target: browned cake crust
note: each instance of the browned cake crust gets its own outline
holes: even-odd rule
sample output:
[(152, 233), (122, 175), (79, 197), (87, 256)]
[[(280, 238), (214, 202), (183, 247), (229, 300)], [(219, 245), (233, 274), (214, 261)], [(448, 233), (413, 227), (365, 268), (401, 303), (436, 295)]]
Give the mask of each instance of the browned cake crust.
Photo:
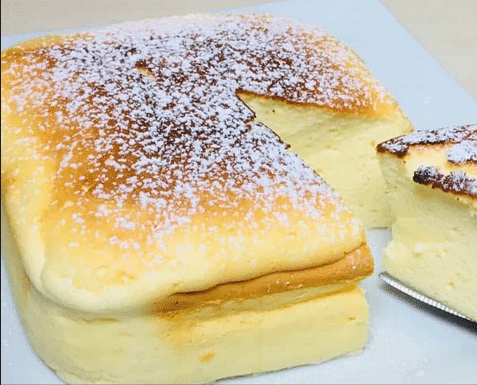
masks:
[[(392, 139), (382, 143), (377, 146), (377, 151), (381, 153), (390, 153), (400, 158), (404, 158), (412, 147), (423, 150), (434, 148), (442, 148), (445, 153), (446, 162), (452, 166), (467, 165), (472, 168), (475, 164), (477, 171), (477, 125), (465, 125), (463, 126), (450, 127), (429, 131), (418, 131), (411, 134)], [(477, 181), (475, 177), (467, 174), (464, 170), (456, 171), (451, 171), (447, 174), (442, 172), (437, 166), (422, 164), (414, 173), (413, 180), (417, 183), (432, 186), (432, 188), (438, 188), (444, 191), (459, 195), (463, 195), (473, 198), (477, 198)]]
[(476, 178), (471, 177), (462, 172), (458, 173), (456, 172), (452, 172), (448, 175), (446, 175), (439, 173), (437, 168), (432, 166), (428, 166), (426, 167), (421, 167), (415, 171), (413, 178), (414, 182), (424, 185), (429, 185), (433, 188), (439, 188), (445, 192), (477, 198), (477, 182)]
[(368, 247), (364, 245), (359, 248), (347, 254), (342, 258), (333, 263), (307, 269), (292, 271), (282, 271), (245, 281), (222, 284), (202, 292), (180, 293), (174, 294), (165, 299), (155, 303), (150, 311), (156, 314), (177, 311), (189, 310), (208, 305), (215, 305), (228, 300), (244, 300), (293, 290), (304, 289), (316, 286), (328, 286), (340, 284), (322, 292), (326, 295), (333, 291), (347, 290), (354, 286), (366, 277), (372, 274), (374, 267), (374, 263)]

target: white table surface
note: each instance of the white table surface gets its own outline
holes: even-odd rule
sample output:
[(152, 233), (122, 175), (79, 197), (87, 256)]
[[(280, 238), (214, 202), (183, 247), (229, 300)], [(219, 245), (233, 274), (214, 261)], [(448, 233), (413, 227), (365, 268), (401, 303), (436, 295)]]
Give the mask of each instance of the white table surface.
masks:
[[(306, 366), (258, 376), (249, 376), (226, 381), (225, 383), (477, 383), (477, 327), (475, 323), (460, 320), (424, 306), (386, 287), (377, 276), (381, 269), (381, 258), (384, 246), (389, 242), (390, 234), (388, 230), (372, 230), (367, 233), (376, 265), (375, 273), (363, 283), (371, 309), (369, 342), (363, 352), (347, 357), (342, 357), (318, 365)], [(372, 71), (393, 94), (417, 129), (437, 128), (456, 124), (477, 123), (477, 102), (432, 59), (377, 0), (294, 0), (242, 8), (241, 12), (264, 12), (288, 16), (322, 26), (354, 49), (364, 60)], [(61, 382), (33, 353), (22, 330), (8, 286), (2, 255), (1, 276), (1, 382), (20, 384), (56, 384)], [(2, 50), (11, 45), (42, 33), (2, 36), (1, 44)], [(2, 230), (2, 244), (6, 235)]]

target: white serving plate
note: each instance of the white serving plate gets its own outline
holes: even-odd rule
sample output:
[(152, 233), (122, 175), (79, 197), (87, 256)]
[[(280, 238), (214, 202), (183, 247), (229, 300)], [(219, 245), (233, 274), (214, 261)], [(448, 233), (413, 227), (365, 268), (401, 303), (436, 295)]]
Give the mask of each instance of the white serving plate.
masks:
[[(463, 321), (420, 304), (386, 287), (378, 278), (383, 250), (391, 236), (388, 230), (370, 230), (367, 234), (376, 265), (375, 273), (362, 284), (366, 291), (370, 306), (370, 336), (367, 346), (361, 353), (339, 358), (317, 365), (305, 366), (262, 375), (230, 379), (221, 383), (426, 383), (475, 383), (477, 379), (477, 329), (474, 323)], [(339, 38), (357, 52), (376, 76), (392, 93), (417, 129), (429, 129), (477, 122), (477, 103), (403, 28), (378, 0), (294, 0), (243, 8), (235, 11), (246, 12), (262, 12), (287, 16), (319, 25)], [(2, 229), (1, 300), (1, 382), (19, 384), (59, 384), (63, 383), (37, 357), (30, 347), (17, 315), (10, 291), (3, 262), (5, 234)], [(40, 32), (28, 34), (1, 36), (1, 50), (24, 40), (46, 34)]]

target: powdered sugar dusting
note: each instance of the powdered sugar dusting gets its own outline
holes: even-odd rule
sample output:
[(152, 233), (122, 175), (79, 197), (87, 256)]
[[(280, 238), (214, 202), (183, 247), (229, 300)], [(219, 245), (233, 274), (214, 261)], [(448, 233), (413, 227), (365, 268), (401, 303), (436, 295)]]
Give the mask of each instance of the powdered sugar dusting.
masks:
[[(345, 209), (328, 186), (295, 155), (287, 151), (287, 146), (272, 132), (254, 119), (254, 115), (235, 94), (240, 90), (269, 95), (300, 103), (312, 103), (342, 110), (374, 107), (375, 99), (388, 102), (386, 92), (358, 66), (359, 60), (352, 52), (318, 29), (275, 17), (257, 16), (202, 16), (122, 24), (82, 36), (66, 37), (59, 43), (48, 43), (39, 48), (12, 50), (3, 58), (2, 73), (9, 88), (6, 111), (13, 111), (28, 129), (31, 138), (41, 138), (43, 145), (41, 151), (30, 148), (24, 157), (47, 157), (58, 163), (57, 172), (52, 177), (56, 195), (52, 208), (71, 207), (69, 197), (75, 195), (75, 224), (84, 225), (84, 215), (92, 214), (94, 218), (112, 218), (114, 227), (123, 231), (137, 230), (142, 222), (124, 208), (137, 204), (151, 217), (149, 242), (155, 242), (191, 220), (194, 215), (248, 209), (244, 221), (255, 222), (254, 210), (289, 212), (298, 209), (317, 219), (322, 216), (325, 205), (331, 202), (335, 205), (335, 216)], [(109, 241), (125, 249), (138, 246), (134, 240), (114, 238)], [(83, 212), (92, 198), (101, 202), (92, 213)], [(277, 213), (275, 217), (284, 225), (288, 224), (286, 214)]]
[(453, 163), (458, 164), (469, 162), (477, 162), (477, 129), (470, 135), (465, 139), (458, 143), (454, 145), (446, 151), (446, 157), (448, 161)]
[(477, 131), (477, 125), (467, 125), (463, 126), (456, 126), (443, 128), (436, 130), (427, 130), (415, 131), (414, 133), (388, 140), (378, 145), (378, 151), (383, 152), (387, 151), (400, 157), (404, 157), (411, 146), (431, 144), (444, 144), (449, 143), (454, 144), (458, 144), (462, 142), (472, 142), (459, 147), (458, 145), (456, 149), (450, 149), (448, 153), (448, 159), (453, 162), (457, 163), (461, 163), (472, 160), (476, 156), (471, 154), (475, 151), (475, 138)]

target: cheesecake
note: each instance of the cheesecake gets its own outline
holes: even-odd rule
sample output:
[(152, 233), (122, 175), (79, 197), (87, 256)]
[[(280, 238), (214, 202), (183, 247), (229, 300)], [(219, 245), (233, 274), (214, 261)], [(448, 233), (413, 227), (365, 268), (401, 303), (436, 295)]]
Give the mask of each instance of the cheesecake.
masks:
[[(374, 270), (361, 222), (333, 189), (253, 110), (250, 95), (280, 103), (284, 109), (297, 108), (289, 117), (288, 126), (299, 127), (299, 114), (308, 107), (317, 116), (322, 113), (354, 117), (384, 110), (400, 116), (395, 102), (371, 76), (354, 53), (318, 28), (285, 19), (260, 15), (196, 15), (122, 24), (83, 34), (50, 36), (27, 41), (2, 52), (2, 199), (15, 249), (4, 258), (17, 307), (32, 346), (40, 358), (65, 381), (75, 383), (202, 383), (233, 376), (264, 372), (318, 362), (361, 350), (367, 342), (369, 319), (367, 300), (358, 284)], [(349, 133), (351, 143), (352, 128), (344, 124), (340, 129)]]
[(389, 198), (394, 217), (392, 228), (392, 241), (387, 248), (383, 260), (384, 268), (390, 274), (415, 289), (472, 319), (477, 321), (477, 303), (475, 299), (477, 290), (477, 125), (467, 125), (431, 131), (420, 131), (409, 135), (396, 138), (379, 144), (378, 149), (382, 170), (389, 187)]

